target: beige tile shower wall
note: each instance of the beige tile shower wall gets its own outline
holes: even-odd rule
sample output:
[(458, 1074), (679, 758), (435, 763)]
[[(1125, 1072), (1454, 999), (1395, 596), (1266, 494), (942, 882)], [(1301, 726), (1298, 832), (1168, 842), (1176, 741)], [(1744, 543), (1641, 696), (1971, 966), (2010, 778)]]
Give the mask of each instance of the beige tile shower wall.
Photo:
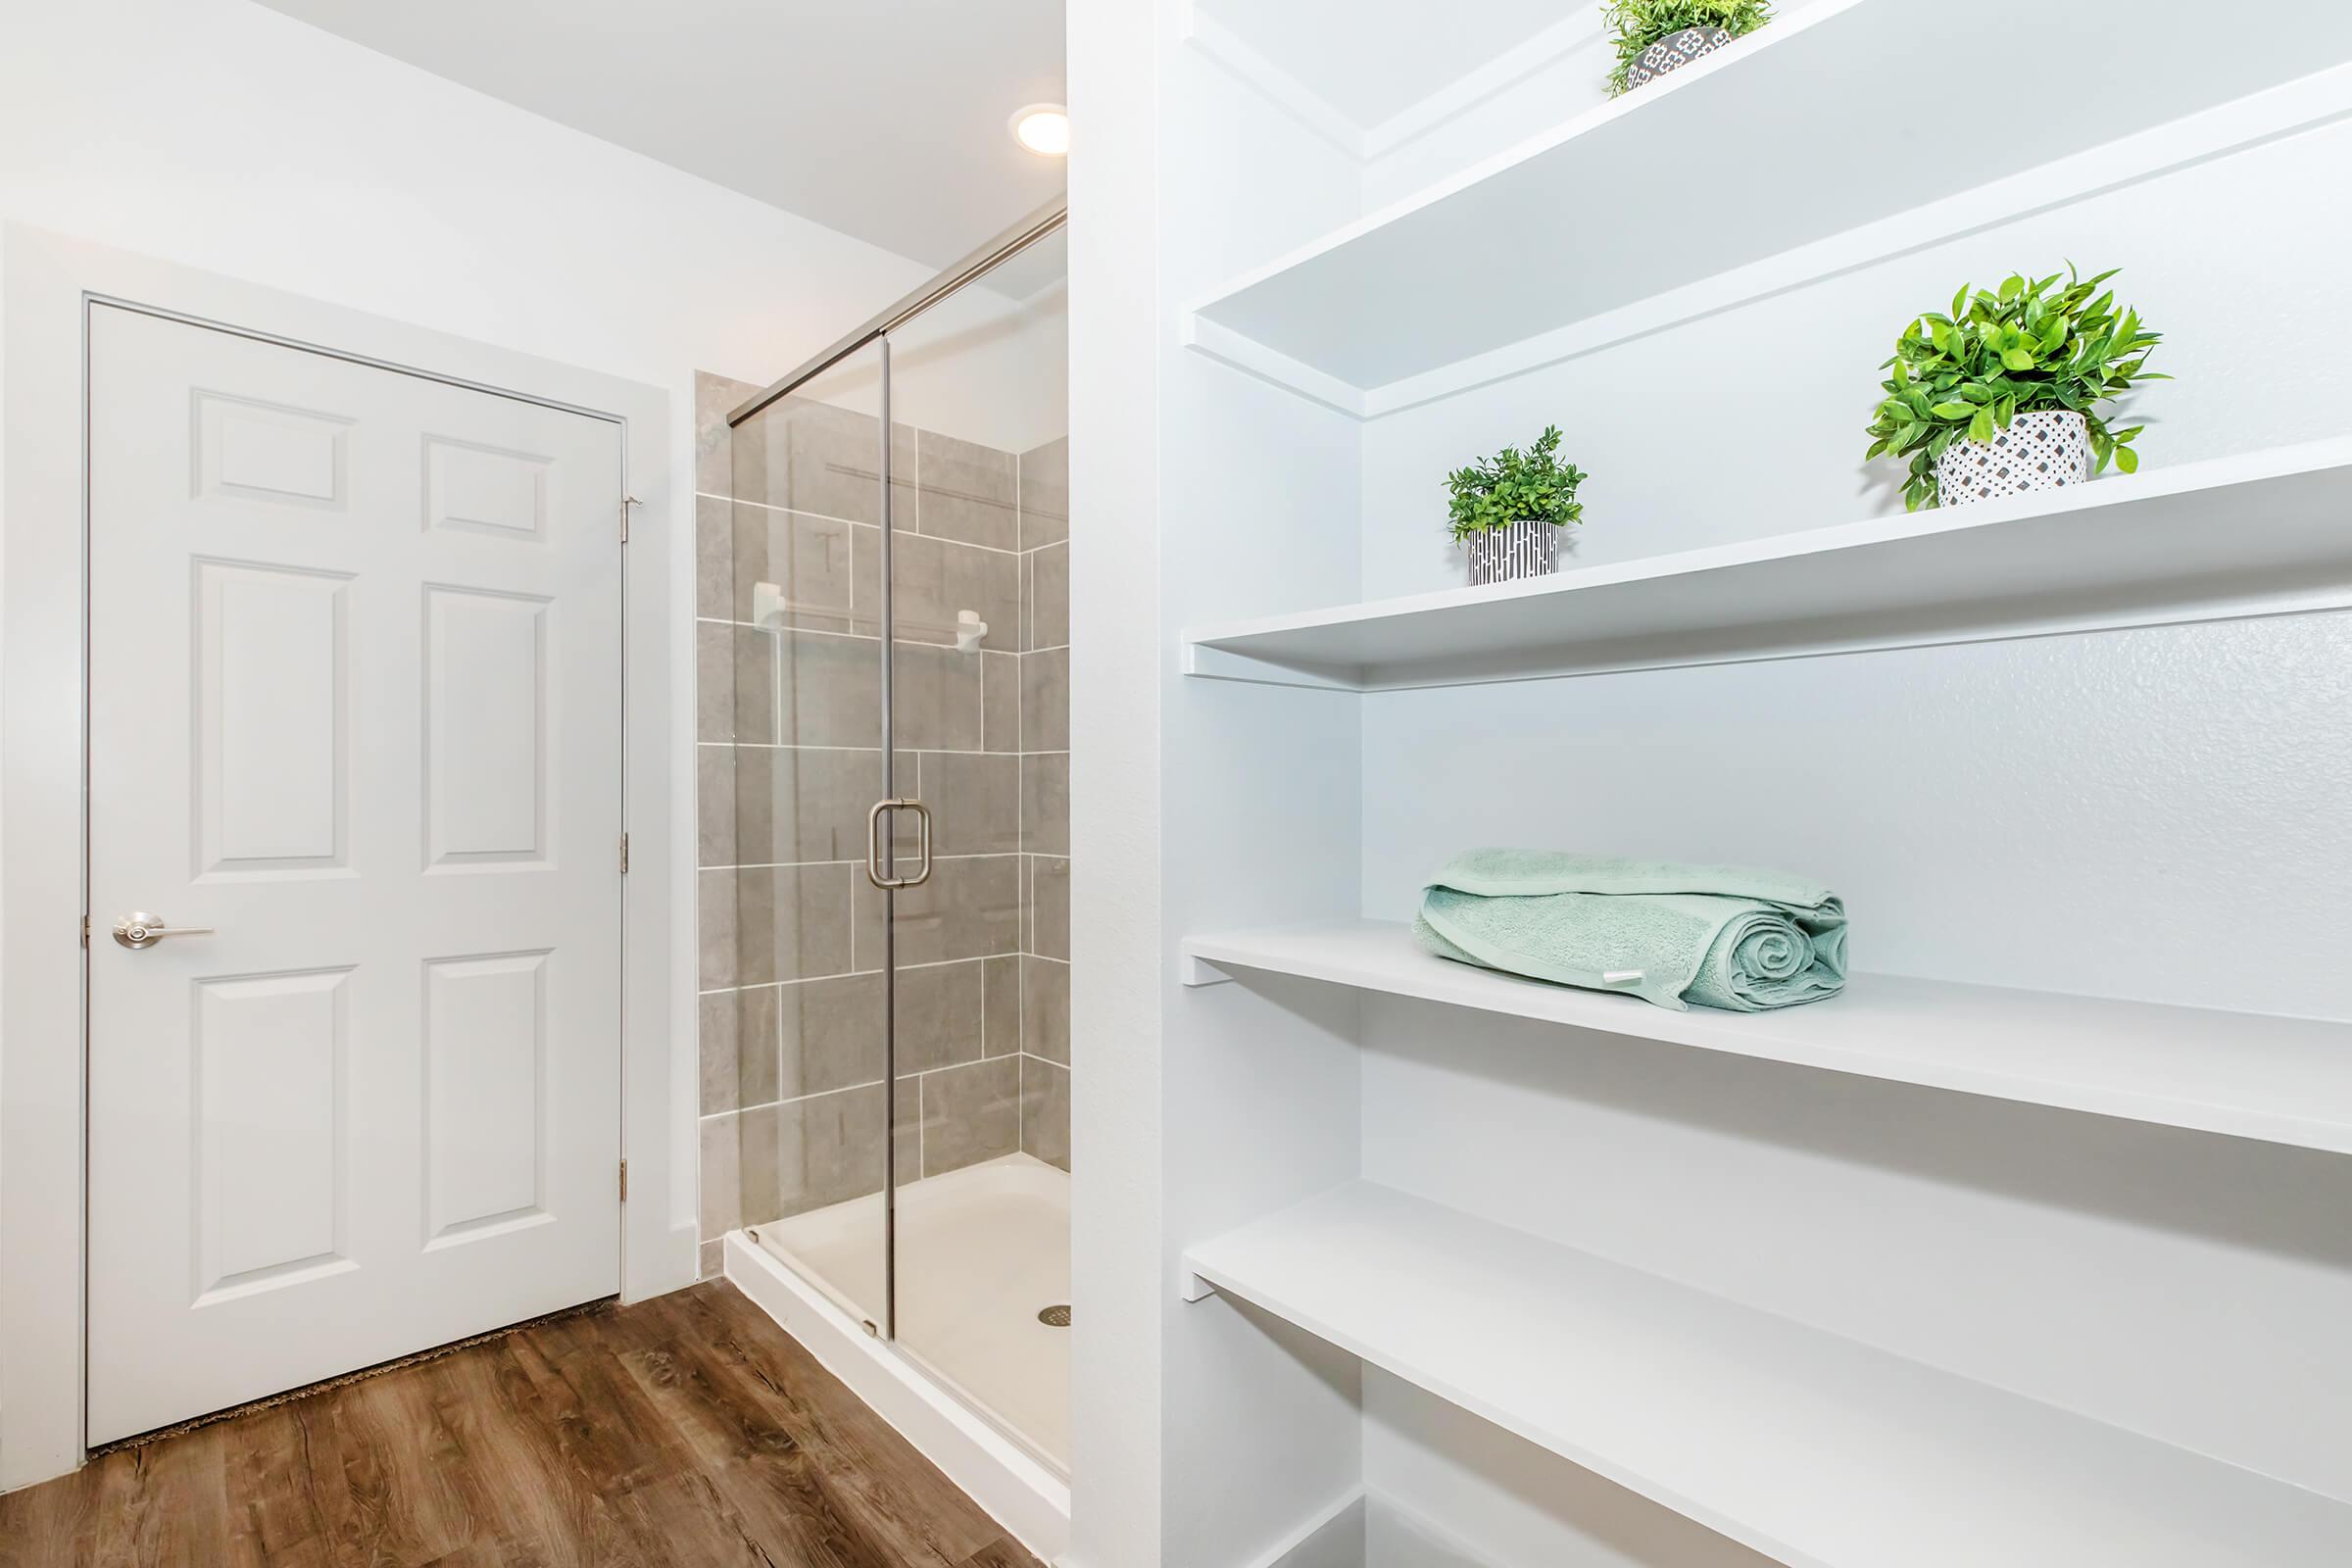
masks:
[[(698, 378), (697, 551), (699, 916), (701, 933), (702, 1225), (707, 1259), (724, 1230), (861, 1196), (881, 1186), (884, 899), (863, 877), (865, 812), (880, 793), (878, 426), (870, 416), (808, 402), (772, 411), (736, 449), (724, 416), (754, 388), (708, 374)], [(1066, 968), (1060, 973), (1060, 1057), (1024, 1054), (1048, 1018), (1024, 1003), (1031, 977), (1026, 902), (1036, 877), (1029, 745), (1022, 718), (1033, 553), (1023, 546), (1020, 457), (901, 426), (893, 442), (899, 786), (933, 806), (935, 870), (929, 884), (898, 895), (898, 1172), (906, 1181), (1028, 1148), (1066, 1151), (1066, 1083), (1037, 1082), (1044, 1062), (1066, 1061)], [(974, 610), (990, 628), (978, 652), (954, 648), (957, 611)], [(753, 625), (755, 585), (779, 587), (784, 608), (766, 626)], [(1066, 871), (1056, 919), (1066, 958)]]
[(1025, 887), (1022, 949), (1022, 1148), (1037, 1157), (1069, 1168), (1070, 1046), (1069, 847), (1068, 448), (1063, 438), (1022, 454), (1018, 461), (1021, 620), (1019, 664), (1021, 842)]

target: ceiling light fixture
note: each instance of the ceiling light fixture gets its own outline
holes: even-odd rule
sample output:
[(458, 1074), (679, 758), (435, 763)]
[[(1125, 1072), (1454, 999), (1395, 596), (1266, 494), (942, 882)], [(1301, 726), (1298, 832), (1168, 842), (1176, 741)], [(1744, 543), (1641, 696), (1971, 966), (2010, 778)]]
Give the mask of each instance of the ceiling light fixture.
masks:
[(1069, 145), (1069, 122), (1065, 108), (1061, 104), (1040, 103), (1023, 107), (1011, 116), (1008, 124), (1013, 137), (1028, 151), (1047, 157), (1066, 157)]

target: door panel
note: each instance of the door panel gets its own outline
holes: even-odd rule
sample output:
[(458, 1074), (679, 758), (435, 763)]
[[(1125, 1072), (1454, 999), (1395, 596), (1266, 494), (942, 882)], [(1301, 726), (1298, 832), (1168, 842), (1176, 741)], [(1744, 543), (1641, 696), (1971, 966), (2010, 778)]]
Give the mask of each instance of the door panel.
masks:
[(350, 700), (348, 576), (200, 560), (195, 562), (195, 788), (199, 822), (198, 876), (348, 869)]
[[(613, 1292), (618, 1263), (620, 428), (607, 421), (101, 305), (90, 312), (90, 1439), (105, 1442)], [(212, 934), (168, 935), (137, 952), (116, 944), (111, 925), (137, 910)]]

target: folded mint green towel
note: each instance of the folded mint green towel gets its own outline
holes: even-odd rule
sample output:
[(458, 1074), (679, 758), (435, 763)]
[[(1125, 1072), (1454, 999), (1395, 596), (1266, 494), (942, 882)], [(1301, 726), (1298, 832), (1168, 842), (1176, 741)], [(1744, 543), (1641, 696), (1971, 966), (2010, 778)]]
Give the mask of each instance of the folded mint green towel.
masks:
[(1695, 1005), (1757, 1012), (1821, 1000), (1838, 994), (1844, 984), (1846, 921), (1841, 901), (1829, 890), (1782, 872), (1732, 866), (1707, 866), (1528, 850), (1485, 849), (1459, 855), (1438, 872), (1425, 892), (1414, 934), (1422, 947), (1442, 957), (1581, 988), (1626, 992), (1678, 1011)]

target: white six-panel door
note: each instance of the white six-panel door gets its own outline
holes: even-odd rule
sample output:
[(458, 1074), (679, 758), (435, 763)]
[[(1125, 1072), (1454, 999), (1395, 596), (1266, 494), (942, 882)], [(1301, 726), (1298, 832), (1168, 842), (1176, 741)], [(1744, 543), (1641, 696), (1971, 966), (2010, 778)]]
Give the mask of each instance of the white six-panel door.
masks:
[[(89, 1047), (89, 1441), (105, 1442), (612, 1293), (618, 1282), (621, 429), (613, 422), (109, 306), (94, 306), (90, 340)], [(159, 917), (166, 933), (127, 949), (111, 928), (135, 912)]]

